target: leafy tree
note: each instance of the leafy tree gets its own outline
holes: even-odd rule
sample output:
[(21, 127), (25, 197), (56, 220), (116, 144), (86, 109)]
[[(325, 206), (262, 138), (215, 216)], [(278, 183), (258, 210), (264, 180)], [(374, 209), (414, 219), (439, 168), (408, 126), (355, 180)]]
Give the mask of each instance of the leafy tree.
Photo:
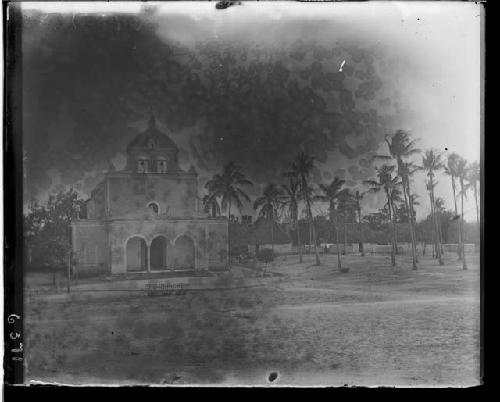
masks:
[(454, 220), (455, 215), (454, 215), (453, 211), (445, 209), (445, 203), (443, 198), (437, 197), (435, 201), (435, 211), (439, 224), (440, 232), (440, 236), (445, 244), (448, 242), (448, 234), (449, 228)]
[(72, 188), (66, 192), (60, 192), (50, 195), (45, 206), (33, 200), (28, 207), (28, 211), (23, 216), (24, 220), (23, 224), (25, 248), (26, 249), (28, 258), (27, 265), (31, 267), (42, 267), (48, 269), (61, 269), (67, 265), (68, 261), (68, 257), (71, 251), (71, 232), (70, 227), (72, 220), (84, 217), (85, 211), (85, 203)]
[(385, 208), (380, 209), (376, 212), (371, 213), (364, 216), (363, 220), (368, 223), (370, 229), (374, 231), (380, 231), (385, 229), (390, 222), (389, 212), (387, 208), (383, 207)]
[[(400, 190), (396, 190), (395, 195), (394, 193), (394, 198), (396, 202), (396, 213), (395, 218), (396, 222), (401, 223), (408, 223), (410, 216), (409, 211), (406, 207), (402, 194)], [(412, 194), (412, 201), (413, 205), (420, 205), (420, 202), (417, 200), (419, 196), (416, 194)], [(414, 220), (416, 214), (413, 210)]]

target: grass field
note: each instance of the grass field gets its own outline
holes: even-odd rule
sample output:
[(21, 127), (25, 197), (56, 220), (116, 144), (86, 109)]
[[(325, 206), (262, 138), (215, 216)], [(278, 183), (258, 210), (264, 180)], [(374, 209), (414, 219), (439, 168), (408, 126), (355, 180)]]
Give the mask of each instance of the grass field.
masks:
[(117, 296), (101, 300), (80, 298), (63, 301), (49, 301), (38, 295), (26, 301), (25, 321), (26, 347), (26, 381), (34, 380), (65, 383), (120, 384), (226, 384), (269, 385), (269, 373), (278, 373), (273, 385), (324, 385), (470, 386), (479, 384), (479, 255), (468, 256), (469, 270), (462, 271), (455, 254), (447, 253), (444, 267), (428, 257), (420, 257), (419, 271), (412, 271), (409, 256), (398, 256), (398, 268), (391, 268), (389, 256), (345, 256), (343, 262), (351, 271), (343, 274), (337, 272), (335, 255), (322, 255), (322, 266), (313, 266), (314, 257), (308, 254), (300, 265), (297, 256), (280, 257), (269, 270), (281, 275), (280, 280), (258, 288), (192, 292), (175, 296)]

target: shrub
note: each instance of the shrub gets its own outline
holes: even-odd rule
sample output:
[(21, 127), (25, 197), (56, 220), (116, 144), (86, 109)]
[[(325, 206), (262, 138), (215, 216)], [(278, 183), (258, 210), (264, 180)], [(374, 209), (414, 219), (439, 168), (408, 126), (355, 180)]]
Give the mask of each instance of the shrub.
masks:
[(273, 261), (274, 261), (275, 255), (274, 251), (271, 249), (264, 248), (259, 251), (257, 257), (261, 262), (269, 263)]

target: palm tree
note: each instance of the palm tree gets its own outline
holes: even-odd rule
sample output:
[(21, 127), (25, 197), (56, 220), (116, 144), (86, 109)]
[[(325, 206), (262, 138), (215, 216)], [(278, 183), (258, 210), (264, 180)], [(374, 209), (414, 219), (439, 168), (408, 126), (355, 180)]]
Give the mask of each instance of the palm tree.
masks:
[(473, 190), (475, 200), (477, 225), (479, 226), (479, 216), (478, 193), (478, 184), (480, 180), (480, 170), (479, 163), (476, 161), (469, 165), (468, 170), (467, 180), (470, 186)]
[(339, 243), (338, 218), (338, 213), (337, 208), (339, 199), (344, 191), (342, 188), (345, 184), (345, 180), (335, 177), (329, 185), (320, 184), (319, 186), (321, 193), (320, 195), (316, 196), (318, 200), (329, 203), (329, 215), (330, 223), (334, 225), (338, 262), (338, 266), (339, 270), (342, 268), (341, 263)]
[[(420, 205), (416, 200), (419, 196), (416, 194), (412, 193), (408, 189), (409, 199), (409, 219), (411, 220), (412, 224), (414, 237), (413, 242), (415, 246), (415, 259), (418, 264), (418, 255), (416, 246), (417, 242), (416, 229), (416, 212), (414, 206), (416, 205)], [(412, 178), (415, 174), (421, 170), (421, 167), (417, 165), (412, 162), (407, 162), (406, 166), (408, 174), (408, 183), (410, 183)], [(420, 152), (420, 150), (417, 151)]]
[[(210, 197), (216, 200), (220, 198), (220, 206), (222, 210), (227, 210), (228, 223), (231, 218), (231, 208), (234, 203), (240, 211), (243, 206), (242, 199), (250, 203), (250, 198), (241, 187), (254, 185), (251, 181), (247, 179), (238, 166), (234, 162), (230, 162), (223, 166), (222, 173), (215, 174), (205, 185), (206, 188)], [(228, 237), (228, 246), (230, 251), (230, 237)], [(231, 267), (231, 260), (228, 258), (229, 267)]]
[(443, 215), (446, 211), (445, 206), (445, 202), (443, 198), (439, 197), (437, 197), (434, 202), (435, 213), (437, 221), (438, 221), (438, 235), (441, 242), (441, 254), (444, 254), (443, 244), (442, 244), (444, 240), (442, 227), (442, 223)]
[(300, 199), (300, 190), (298, 178), (293, 174), (288, 173), (284, 175), (288, 178), (288, 184), (282, 185), (283, 192), (281, 196), (282, 202), (283, 207), (287, 208), (289, 213), (293, 229), (295, 229), (297, 234), (297, 242), (299, 257), (299, 262), (302, 263), (303, 262), (301, 245), (300, 230), (298, 223), (298, 207)]
[[(403, 222), (404, 211), (408, 211), (407, 210), (404, 204), (404, 201), (401, 195), (402, 193), (398, 187), (393, 187), (390, 193), (390, 198), (391, 202), (390, 204), (389, 201), (384, 204), (384, 208), (387, 209), (391, 208), (391, 204), (392, 203), (394, 226), (395, 251), (396, 256), (399, 254), (398, 243), (398, 236), (397, 225), (398, 221)], [(397, 205), (403, 203), (402, 207)]]
[(253, 207), (256, 211), (260, 209), (259, 214), (262, 217), (270, 221), (271, 223), (271, 240), (272, 250), (274, 250), (274, 227), (280, 206), (281, 202), (282, 191), (280, 187), (273, 183), (266, 185), (264, 190), (263, 195), (257, 198), (254, 202)]
[(391, 262), (392, 267), (396, 265), (395, 258), (396, 245), (395, 232), (395, 224), (394, 219), (395, 205), (392, 196), (394, 193), (394, 189), (398, 188), (398, 186), (402, 184), (399, 180), (398, 176), (393, 177), (393, 173), (396, 168), (395, 166), (385, 164), (380, 167), (376, 167), (378, 180), (367, 180), (363, 182), (370, 186), (370, 192), (378, 192), (383, 190), (386, 196), (387, 200), (389, 220), (392, 225), (392, 239)]
[(221, 213), (220, 206), (216, 198), (213, 194), (206, 194), (202, 199), (203, 207), (205, 212), (210, 214), (211, 217), (215, 217), (220, 216)]
[(437, 183), (434, 180), (436, 172), (444, 168), (444, 166), (441, 160), (441, 155), (432, 150), (433, 149), (425, 151), (425, 155), (422, 159), (422, 169), (426, 171), (428, 179), (427, 188), (429, 192), (430, 199), (431, 205), (431, 214), (434, 226), (435, 238), (435, 244), (437, 257), (440, 265), (444, 265), (443, 258), (442, 260), (441, 245), (439, 231), (438, 222), (435, 210), (435, 197), (434, 190)]
[(241, 187), (254, 185), (251, 181), (247, 179), (238, 166), (233, 162), (229, 162), (224, 166), (221, 174), (216, 174), (206, 183), (205, 188), (208, 190), (210, 197), (217, 199), (217, 198), (221, 198), (220, 206), (222, 210), (227, 210), (228, 221), (231, 215), (231, 210), (233, 203), (240, 210), (243, 206), (242, 199), (243, 199), (250, 203), (250, 198)]
[[(456, 190), (456, 186), (455, 179), (458, 179), (458, 161), (460, 158), (459, 154), (453, 153), (448, 156), (446, 165), (444, 169), (445, 174), (449, 175), (451, 179), (452, 190), (453, 194), (455, 214), (456, 219), (459, 217), (457, 203)], [(457, 251), (458, 257), (461, 261), (462, 256), (461, 249), (462, 241), (461, 237), (462, 233), (459, 227), (458, 239), (459, 243)]]
[(464, 236), (464, 197), (466, 196), (466, 192), (468, 188), (465, 183), (467, 179), (468, 172), (467, 167), (467, 162), (464, 158), (460, 157), (457, 161), (457, 177), (459, 181), (460, 186), (461, 206), (460, 232), (461, 244), (460, 248), (461, 252), (462, 262), (462, 266), (463, 270), (467, 270), (467, 265), (465, 257)]
[(301, 151), (296, 157), (292, 163), (290, 173), (295, 175), (299, 181), (299, 185), (302, 197), (305, 203), (308, 221), (314, 244), (316, 265), (320, 265), (320, 261), (316, 241), (316, 234), (314, 226), (311, 208), (312, 202), (313, 202), (311, 189), (308, 182), (311, 172), (314, 167), (314, 157), (311, 156)]
[(357, 189), (354, 196), (355, 197), (356, 209), (358, 217), (359, 232), (360, 238), (359, 245), (359, 249), (361, 253), (361, 256), (364, 256), (363, 234), (362, 225), (362, 219), (361, 202), (366, 192), (361, 192)]
[(403, 194), (405, 201), (405, 205), (410, 214), (409, 224), (412, 247), (412, 261), (413, 269), (417, 270), (417, 259), (414, 226), (414, 220), (410, 217), (414, 216), (413, 206), (411, 200), (411, 191), (410, 184), (411, 166), (405, 162), (407, 158), (420, 153), (421, 151), (415, 147), (416, 140), (412, 140), (410, 135), (405, 130), (397, 130), (395, 134), (386, 136), (385, 140), (388, 146), (390, 156), (384, 155), (378, 155), (374, 158), (386, 160), (394, 159), (397, 163), (398, 174), (402, 181)]

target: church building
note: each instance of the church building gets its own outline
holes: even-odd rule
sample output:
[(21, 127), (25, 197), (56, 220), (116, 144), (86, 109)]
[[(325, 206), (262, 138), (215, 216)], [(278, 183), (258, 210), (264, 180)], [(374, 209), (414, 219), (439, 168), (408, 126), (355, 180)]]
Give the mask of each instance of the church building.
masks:
[(75, 258), (73, 269), (76, 274), (86, 272), (98, 272), (116, 274), (135, 272), (157, 272), (161, 271), (226, 269), (228, 256), (228, 222), (226, 218), (208, 216), (199, 205), (197, 175), (194, 167), (185, 172), (178, 165), (178, 147), (168, 136), (158, 130), (154, 117), (151, 117), (146, 130), (135, 137), (127, 147), (127, 162), (124, 170), (107, 172), (104, 179), (92, 192), (86, 203), (87, 211), (86, 219), (75, 220), (72, 224), (72, 245)]

